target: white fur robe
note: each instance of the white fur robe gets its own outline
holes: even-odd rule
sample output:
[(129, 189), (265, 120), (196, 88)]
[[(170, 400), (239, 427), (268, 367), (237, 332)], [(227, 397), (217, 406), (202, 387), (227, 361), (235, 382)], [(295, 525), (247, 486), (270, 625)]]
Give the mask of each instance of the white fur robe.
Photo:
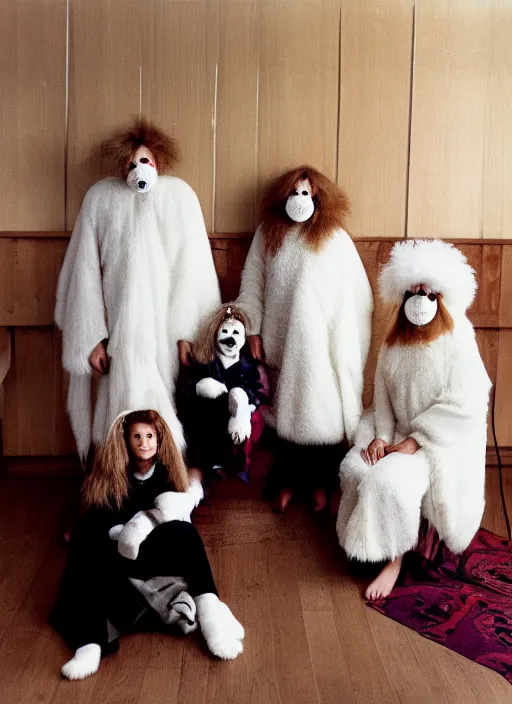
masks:
[(158, 411), (166, 420), (178, 445), (184, 447), (183, 433), (174, 408), (174, 383), (178, 370), (177, 340), (193, 340), (203, 318), (217, 308), (220, 302), (218, 283), (200, 205), (194, 191), (180, 178), (160, 176), (154, 187), (146, 194), (135, 193), (120, 179), (108, 178), (96, 183), (86, 195), (74, 229), (59, 278), (55, 321), (63, 333), (63, 366), (71, 375), (68, 399), (68, 409), (79, 452), (82, 458), (87, 454), (91, 439), (91, 369), (88, 358), (96, 344), (107, 337), (111, 365), (109, 373), (101, 377), (92, 430), (92, 440), (98, 444), (103, 442), (110, 424), (122, 410), (150, 408)]
[(373, 299), (367, 276), (354, 244), (348, 234), (342, 230), (336, 232), (319, 253), (314, 253), (303, 244), (298, 226), (291, 228), (276, 256), (265, 254), (261, 225), (255, 234), (244, 268), (238, 304), (248, 315), (250, 322), (249, 334), (261, 334), (267, 363), (279, 372), (272, 413), (268, 420), (275, 426), (280, 437), (301, 444), (337, 444), (346, 437), (351, 441), (362, 412), (363, 375), (370, 342)]
[[(357, 431), (356, 444), (341, 464), (340, 475), (343, 494), (336, 526), (340, 542), (349, 556), (364, 561), (378, 561), (395, 558), (413, 548), (417, 542), (421, 513), (429, 520), (452, 551), (459, 554), (467, 547), (479, 527), (484, 505), (486, 422), (490, 382), (479, 353), (471, 324), (461, 311), (457, 316), (451, 311), (455, 324), (454, 331), (427, 345), (381, 347), (375, 381), (375, 413), (363, 418)], [(421, 447), (414, 455), (390, 454), (371, 467), (365, 464), (359, 454), (375, 437), (394, 445), (407, 437), (413, 437)]]

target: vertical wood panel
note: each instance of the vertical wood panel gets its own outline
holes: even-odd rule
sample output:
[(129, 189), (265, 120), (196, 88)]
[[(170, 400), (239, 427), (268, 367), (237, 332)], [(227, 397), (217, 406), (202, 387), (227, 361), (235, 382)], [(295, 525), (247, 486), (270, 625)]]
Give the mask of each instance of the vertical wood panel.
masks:
[(512, 238), (512, 5), (509, 0), (490, 0), (491, 46), (490, 72), (487, 105), (486, 148), (484, 170), (484, 192), (483, 237), (494, 238)]
[(499, 313), (499, 322), (500, 326), (512, 327), (512, 245), (504, 245), (502, 249), (501, 276), (500, 300)]
[(282, 0), (259, 0), (262, 14), (261, 34), (258, 169), (260, 189), (265, 187), (269, 179), (290, 168), (309, 163), (334, 180), (336, 173), (338, 90), (339, 2), (335, 0), (305, 0), (293, 3)]
[(399, 237), (404, 236), (407, 182), (407, 165), (411, 60), (412, 56), (412, 0), (366, 0), (362, 2), (341, 0), (341, 57), (338, 182), (347, 191), (352, 203), (352, 214), (347, 222), (351, 232), (354, 236), (376, 237)]
[(429, 0), (416, 2), (416, 43), (413, 84), (408, 237), (432, 236), (450, 238), (481, 237), (483, 212), (483, 176), (486, 99), (490, 58), (489, 8), (487, 0)]
[(65, 99), (66, 41), (66, 0), (4, 0), (0, 5), (0, 147), (2, 155), (2, 167), (0, 171), (0, 192), (3, 196), (0, 211), (0, 230), (19, 230), (64, 229)]
[(142, 98), (143, 112), (177, 139), (183, 157), (176, 173), (190, 184), (199, 197), (208, 231), (213, 231), (213, 158), (214, 152), (213, 131), (218, 31), (217, 0), (152, 0), (145, 4), (146, 23), (143, 39), (143, 61)]
[(64, 409), (63, 376), (61, 361), (60, 341), (54, 327), (42, 328), (18, 328), (14, 330), (13, 362), (5, 382), (4, 452), (5, 456), (30, 455), (49, 455), (70, 454), (75, 452), (75, 446)]
[(258, 97), (259, 75), (259, 23), (258, 0), (221, 0), (219, 23), (219, 58), (216, 135), (215, 206), (214, 232), (248, 232), (256, 229), (259, 204), (257, 200)]
[(85, 192), (93, 183), (106, 174), (101, 172), (97, 145), (113, 130), (121, 127), (139, 114), (140, 102), (140, 68), (141, 60), (140, 39), (142, 31), (140, 0), (70, 0), (69, 87), (69, 130), (67, 228), (72, 229)]

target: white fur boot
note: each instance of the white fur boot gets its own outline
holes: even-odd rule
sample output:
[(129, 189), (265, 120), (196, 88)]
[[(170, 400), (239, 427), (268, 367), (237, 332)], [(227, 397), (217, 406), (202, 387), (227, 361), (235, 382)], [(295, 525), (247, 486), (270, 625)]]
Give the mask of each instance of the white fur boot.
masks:
[(228, 606), (219, 600), (217, 596), (212, 593), (206, 593), (195, 598), (197, 609), (197, 616), (200, 628), (210, 652), (220, 658), (228, 660), (236, 658), (243, 650), (242, 640), (245, 634), (243, 628), (233, 615)]
[(90, 643), (78, 648), (73, 658), (62, 667), (61, 672), (63, 676), (70, 680), (77, 680), (84, 679), (97, 672), (101, 658), (101, 646), (95, 643)]

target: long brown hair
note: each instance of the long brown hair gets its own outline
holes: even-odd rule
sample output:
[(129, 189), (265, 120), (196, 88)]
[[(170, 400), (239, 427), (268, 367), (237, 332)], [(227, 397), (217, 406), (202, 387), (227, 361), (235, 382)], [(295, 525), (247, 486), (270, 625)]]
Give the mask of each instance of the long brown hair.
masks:
[(155, 410), (140, 410), (119, 417), (110, 428), (105, 443), (97, 450), (92, 472), (85, 480), (82, 489), (82, 497), (86, 506), (122, 507), (123, 500), (128, 496), (129, 484), (127, 468), (130, 462), (129, 447), (129, 439), (132, 426), (137, 423), (143, 423), (154, 427), (157, 435), (157, 461), (166, 468), (169, 480), (174, 485), (176, 492), (185, 492), (188, 488), (188, 474), (182, 455), (176, 446), (169, 428), (164, 419)]
[(344, 192), (331, 180), (312, 167), (305, 165), (292, 170), (278, 177), (272, 181), (264, 195), (262, 204), (261, 215), (266, 253), (273, 255), (277, 253), (282, 245), (286, 234), (293, 222), (286, 213), (285, 209), (286, 201), (300, 180), (308, 179), (311, 185), (315, 209), (311, 218), (302, 224), (301, 233), (307, 246), (313, 251), (318, 252), (336, 230), (344, 227), (344, 220), (350, 209), (348, 198)]
[(216, 345), (218, 328), (225, 322), (230, 319), (235, 319), (241, 322), (247, 330), (248, 322), (246, 317), (241, 309), (232, 304), (225, 304), (218, 309), (204, 325), (201, 329), (194, 345), (194, 356), (200, 364), (206, 364), (215, 358), (217, 349)]
[(114, 133), (100, 145), (99, 150), (101, 158), (111, 173), (123, 179), (127, 177), (130, 158), (139, 147), (144, 146), (150, 150), (155, 160), (159, 174), (165, 174), (172, 170), (178, 160), (179, 151), (175, 140), (170, 137), (154, 125), (143, 118), (134, 118), (133, 124)]
[(432, 321), (425, 325), (421, 326), (415, 326), (408, 320), (405, 314), (405, 304), (407, 300), (405, 296), (403, 301), (397, 313), (394, 321), (386, 337), (385, 343), (390, 347), (397, 344), (404, 345), (426, 344), (434, 341), (446, 333), (453, 331), (454, 323), (450, 314), (443, 302), (441, 293), (437, 295), (437, 301), (438, 305), (436, 314)]

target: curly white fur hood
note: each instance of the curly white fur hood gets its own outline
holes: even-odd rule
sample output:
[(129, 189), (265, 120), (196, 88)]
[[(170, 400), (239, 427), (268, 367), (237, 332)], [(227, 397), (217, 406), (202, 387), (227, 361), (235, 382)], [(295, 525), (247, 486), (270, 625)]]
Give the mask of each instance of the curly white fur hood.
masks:
[(442, 294), (445, 305), (449, 308), (456, 308), (465, 311), (473, 301), (477, 288), (474, 270), (469, 265), (465, 256), (456, 247), (441, 240), (409, 240), (395, 243), (388, 262), (384, 267), (379, 278), (379, 293), (385, 304), (401, 305), (404, 295), (412, 286), (422, 283), (428, 286), (436, 293)]

